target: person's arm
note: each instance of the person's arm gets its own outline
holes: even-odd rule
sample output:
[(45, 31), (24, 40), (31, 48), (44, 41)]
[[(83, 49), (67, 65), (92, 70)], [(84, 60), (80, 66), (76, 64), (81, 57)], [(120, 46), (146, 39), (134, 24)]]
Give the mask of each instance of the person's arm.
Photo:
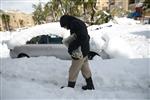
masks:
[(71, 27), (71, 31), (72, 33), (70, 34), (75, 33), (77, 35), (76, 39), (69, 44), (68, 52), (71, 54), (73, 50), (75, 50), (80, 46), (83, 44), (87, 37), (84, 31), (82, 30), (85, 30), (81, 28), (85, 28), (79, 24), (79, 22), (74, 21), (73, 23), (72, 21)]

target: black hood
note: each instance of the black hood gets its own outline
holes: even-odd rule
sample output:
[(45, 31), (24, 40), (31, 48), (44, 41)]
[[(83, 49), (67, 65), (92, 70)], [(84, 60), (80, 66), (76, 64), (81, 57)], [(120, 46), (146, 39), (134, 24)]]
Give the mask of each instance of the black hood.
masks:
[(76, 18), (72, 16), (67, 15), (63, 15), (60, 19), (60, 23), (61, 27), (67, 27), (67, 29), (70, 29), (70, 23), (74, 20), (76, 20)]

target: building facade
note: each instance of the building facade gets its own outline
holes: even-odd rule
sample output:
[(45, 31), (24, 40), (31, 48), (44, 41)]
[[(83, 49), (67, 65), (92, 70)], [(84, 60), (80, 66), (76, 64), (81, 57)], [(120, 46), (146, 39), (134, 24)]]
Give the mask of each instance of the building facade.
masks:
[[(6, 10), (3, 14), (2, 12), (1, 15), (4, 14), (9, 16), (9, 30), (14, 30), (18, 28), (20, 28), (34, 26), (34, 22), (32, 14), (28, 14), (18, 11), (13, 10), (11, 11), (7, 11), (6, 13)], [(3, 20), (1, 16), (0, 19), (0, 27), (1, 31), (7, 31), (6, 26), (6, 24), (4, 20), (3, 22), (4, 18)]]

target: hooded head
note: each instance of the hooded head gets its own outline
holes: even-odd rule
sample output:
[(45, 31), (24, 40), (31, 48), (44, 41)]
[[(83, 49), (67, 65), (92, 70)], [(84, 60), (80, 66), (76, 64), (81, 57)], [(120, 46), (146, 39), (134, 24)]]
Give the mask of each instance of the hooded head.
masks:
[(74, 17), (69, 15), (63, 15), (60, 19), (60, 23), (61, 27), (63, 27), (69, 29), (70, 29), (70, 23), (77, 18)]

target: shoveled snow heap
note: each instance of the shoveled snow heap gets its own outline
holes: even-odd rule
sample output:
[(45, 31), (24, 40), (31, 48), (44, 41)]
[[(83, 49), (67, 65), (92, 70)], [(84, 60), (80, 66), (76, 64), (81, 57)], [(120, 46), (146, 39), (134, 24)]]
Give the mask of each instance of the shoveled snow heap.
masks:
[[(121, 18), (116, 18), (117, 24), (111, 21), (108, 23), (101, 25), (95, 25), (88, 27), (90, 36), (91, 36), (91, 40), (92, 48), (91, 46), (92, 51), (100, 52), (101, 49), (105, 51), (108, 55), (109, 53), (110, 58), (141, 58), (150, 57), (149, 47), (150, 45), (150, 25), (143, 25), (138, 23), (138, 21), (134, 21), (133, 19)], [(96, 51), (97, 50), (99, 51)]]

